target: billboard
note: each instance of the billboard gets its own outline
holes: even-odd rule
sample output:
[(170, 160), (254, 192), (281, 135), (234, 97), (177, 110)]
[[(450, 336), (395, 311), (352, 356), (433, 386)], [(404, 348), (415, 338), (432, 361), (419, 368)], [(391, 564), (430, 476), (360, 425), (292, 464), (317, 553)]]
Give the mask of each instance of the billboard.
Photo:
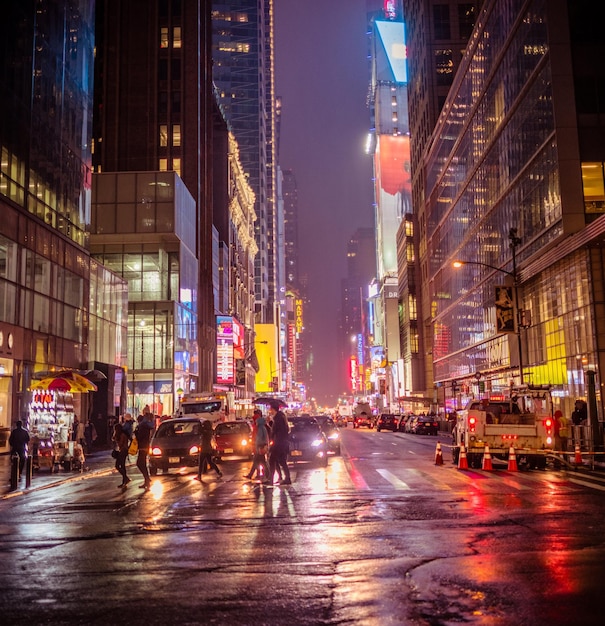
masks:
[(217, 322), (216, 379), (217, 384), (234, 384), (234, 368), (233, 347), (234, 343), (233, 336), (233, 318), (229, 316), (217, 316)]
[(405, 40), (404, 26), (403, 22), (393, 21), (377, 21), (375, 22), (376, 32), (376, 77), (377, 81), (384, 81), (398, 83), (407, 83), (407, 54)]

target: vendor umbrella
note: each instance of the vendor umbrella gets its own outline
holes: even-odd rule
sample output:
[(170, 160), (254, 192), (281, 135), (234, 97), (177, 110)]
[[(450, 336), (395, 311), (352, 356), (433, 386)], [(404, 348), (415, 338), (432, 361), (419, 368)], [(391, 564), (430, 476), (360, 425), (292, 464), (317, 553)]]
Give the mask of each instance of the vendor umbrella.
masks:
[(50, 390), (80, 393), (86, 393), (90, 391), (97, 391), (97, 386), (85, 377), (73, 371), (63, 371), (33, 382), (30, 387), (31, 390)]
[(288, 406), (286, 402), (281, 398), (261, 396), (257, 398), (252, 401), (253, 404), (272, 405), (277, 402), (280, 408), (284, 408)]

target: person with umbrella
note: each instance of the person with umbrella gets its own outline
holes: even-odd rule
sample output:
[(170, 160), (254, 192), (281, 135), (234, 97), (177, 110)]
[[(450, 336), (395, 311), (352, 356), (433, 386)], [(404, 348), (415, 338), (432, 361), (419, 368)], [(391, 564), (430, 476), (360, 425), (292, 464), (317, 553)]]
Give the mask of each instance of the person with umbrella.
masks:
[(271, 437), (272, 443), (269, 456), (269, 483), (272, 485), (276, 469), (280, 469), (283, 473), (284, 479), (280, 481), (280, 484), (285, 485), (291, 484), (291, 478), (289, 469), (287, 463), (287, 458), (289, 451), (289, 427), (287, 419), (281, 408), (281, 403), (277, 400), (271, 400), (269, 406), (269, 414), (272, 419), (272, 424)]

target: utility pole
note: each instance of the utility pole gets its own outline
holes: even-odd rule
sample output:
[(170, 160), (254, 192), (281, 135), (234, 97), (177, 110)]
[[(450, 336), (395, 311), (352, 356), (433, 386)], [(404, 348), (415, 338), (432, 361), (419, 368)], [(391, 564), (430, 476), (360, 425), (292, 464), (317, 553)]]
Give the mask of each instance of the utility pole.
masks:
[(516, 330), (518, 347), (519, 361), (520, 384), (524, 385), (523, 359), (522, 348), (522, 339), (521, 334), (523, 313), (519, 305), (519, 292), (518, 288), (519, 284), (519, 279), (516, 260), (516, 247), (521, 244), (521, 240), (517, 235), (517, 228), (510, 228), (509, 232), (510, 248), (512, 253), (513, 281), (515, 303), (516, 315)]

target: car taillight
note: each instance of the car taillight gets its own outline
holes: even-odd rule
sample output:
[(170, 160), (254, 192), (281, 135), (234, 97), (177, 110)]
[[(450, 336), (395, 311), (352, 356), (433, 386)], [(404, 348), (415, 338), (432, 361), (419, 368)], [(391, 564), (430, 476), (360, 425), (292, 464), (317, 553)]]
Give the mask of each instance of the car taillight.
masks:
[(195, 445), (194, 445), (190, 447), (189, 454), (191, 455), (199, 454), (200, 450), (199, 446)]
[(156, 456), (160, 456), (162, 455), (162, 451), (160, 448), (156, 446), (151, 448), (151, 455)]

